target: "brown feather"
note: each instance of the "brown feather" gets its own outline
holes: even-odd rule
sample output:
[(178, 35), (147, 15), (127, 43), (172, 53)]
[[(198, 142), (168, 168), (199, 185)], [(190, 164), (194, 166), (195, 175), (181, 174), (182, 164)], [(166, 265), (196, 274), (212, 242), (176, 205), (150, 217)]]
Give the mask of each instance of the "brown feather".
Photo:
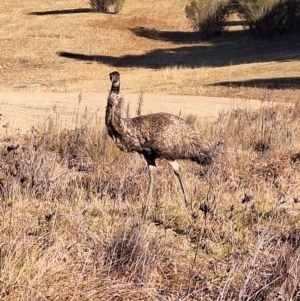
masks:
[(162, 158), (173, 161), (179, 159), (189, 159), (200, 164), (207, 164), (211, 163), (211, 158), (209, 146), (201, 135), (197, 132), (183, 120), (176, 116), (166, 113), (156, 113), (158, 114), (153, 114), (141, 116), (130, 119), (122, 119), (123, 123), (122, 132), (120, 136), (120, 141), (123, 146), (123, 149), (130, 152), (135, 151), (139, 153), (157, 158)]

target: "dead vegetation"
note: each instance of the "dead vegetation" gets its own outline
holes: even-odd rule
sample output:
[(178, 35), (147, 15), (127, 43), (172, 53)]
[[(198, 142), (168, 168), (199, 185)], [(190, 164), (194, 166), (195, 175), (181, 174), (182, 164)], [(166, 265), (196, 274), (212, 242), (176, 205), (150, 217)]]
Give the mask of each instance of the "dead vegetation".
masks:
[[(198, 122), (192, 115), (187, 117), (208, 139), (220, 142), (217, 159), (211, 168), (202, 169), (189, 162), (185, 162), (185, 178), (194, 205), (192, 213), (185, 208), (177, 182), (171, 180), (172, 174), (165, 162), (161, 161), (164, 171), (158, 174), (158, 182), (154, 190), (155, 194), (147, 219), (142, 218), (142, 204), (145, 197), (148, 174), (143, 160), (137, 154), (125, 154), (119, 151), (108, 138), (102, 121), (96, 116), (79, 116), (72, 130), (60, 129), (59, 120), (48, 119), (50, 125), (43, 130), (33, 131), (21, 139), (8, 144), (3, 142), (1, 155), (0, 258), (0, 295), (2, 300), (48, 299), (59, 300), (274, 300), (274, 296), (281, 296), (287, 300), (299, 300), (300, 285), (299, 270), (299, 175), (299, 105), (285, 106), (275, 106), (268, 102), (263, 102), (260, 110), (234, 109), (227, 112), (220, 112), (220, 117), (210, 124)], [(261, 151), (254, 147), (260, 141), (266, 141), (269, 150)]]

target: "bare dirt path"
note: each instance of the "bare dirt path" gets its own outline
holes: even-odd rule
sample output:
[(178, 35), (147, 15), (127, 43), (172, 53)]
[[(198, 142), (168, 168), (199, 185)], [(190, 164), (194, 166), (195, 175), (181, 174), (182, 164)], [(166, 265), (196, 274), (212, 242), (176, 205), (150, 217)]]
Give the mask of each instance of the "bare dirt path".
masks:
[[(37, 128), (46, 123), (47, 119), (51, 116), (58, 116), (60, 122), (63, 127), (68, 127), (72, 125), (78, 112), (82, 115), (86, 109), (92, 114), (96, 114), (100, 118), (104, 118), (106, 103), (107, 93), (82, 93), (80, 102), (79, 104), (79, 93), (23, 93), (13, 92), (11, 93), (0, 93), (0, 129), (1, 133), (10, 130), (10, 132), (21, 133), (28, 131), (33, 127)], [(142, 114), (153, 113), (162, 111), (184, 116), (191, 114), (197, 115), (201, 119), (215, 119), (221, 110), (228, 110), (234, 107), (246, 107), (252, 109), (260, 108), (261, 104), (261, 100), (248, 100), (198, 96), (144, 94), (143, 99)], [(139, 98), (137, 94), (125, 94), (125, 103), (129, 103), (131, 115), (134, 116)]]

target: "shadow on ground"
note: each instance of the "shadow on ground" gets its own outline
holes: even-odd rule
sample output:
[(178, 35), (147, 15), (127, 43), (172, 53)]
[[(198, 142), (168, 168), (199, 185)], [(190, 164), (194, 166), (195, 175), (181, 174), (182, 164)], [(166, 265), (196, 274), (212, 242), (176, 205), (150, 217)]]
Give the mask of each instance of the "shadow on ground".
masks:
[(136, 27), (129, 30), (134, 34), (139, 37), (146, 38), (154, 40), (171, 42), (180, 44), (201, 42), (201, 37), (198, 32), (193, 32), (171, 31), (159, 31), (155, 29), (150, 29), (143, 27)]
[[(226, 34), (209, 42), (201, 43), (190, 43), (194, 36), (192, 33), (172, 33), (168, 32), (159, 34), (159, 39), (175, 42), (182, 40), (189, 41), (183, 46), (179, 46), (151, 50), (143, 54), (127, 54), (119, 56), (104, 55), (98, 54), (88, 54), (62, 51), (57, 53), (61, 57), (89, 62), (97, 62), (114, 67), (137, 67), (153, 69), (157, 69), (176, 66), (181, 67), (195, 68), (200, 67), (219, 67), (233, 65), (274, 61), (288, 61), (300, 59), (300, 38), (288, 40), (284, 38), (273, 41), (263, 41), (253, 39), (249, 34), (241, 32), (235, 32)], [(152, 35), (148, 30), (147, 35)]]
[(268, 89), (299, 89), (300, 87), (300, 77), (280, 77), (276, 78), (271, 78), (257, 79), (241, 81), (233, 81), (221, 82), (215, 83), (209, 86), (215, 86), (236, 87), (254, 87)]
[(36, 15), (40, 16), (45, 15), (53, 15), (66, 14), (70, 14), (87, 13), (98, 13), (100, 12), (96, 10), (91, 8), (75, 8), (73, 9), (56, 10), (44, 11), (36, 11), (28, 13), (30, 15)]
[[(135, 28), (131, 28), (130, 31), (134, 34), (139, 37), (145, 38), (153, 40), (164, 41), (176, 43), (180, 44), (193, 43), (198, 43), (204, 40), (202, 38), (200, 33), (198, 32), (193, 32), (171, 31), (160, 31), (155, 29), (151, 29), (143, 27), (137, 27)], [(225, 21), (224, 24), (225, 26), (230, 27), (242, 25), (245, 25), (245, 21)]]

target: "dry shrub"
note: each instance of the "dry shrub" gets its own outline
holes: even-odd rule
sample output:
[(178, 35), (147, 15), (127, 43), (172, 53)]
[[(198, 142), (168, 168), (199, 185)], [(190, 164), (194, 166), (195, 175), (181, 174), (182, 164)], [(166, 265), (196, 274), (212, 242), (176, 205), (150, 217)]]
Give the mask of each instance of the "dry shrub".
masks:
[[(102, 175), (105, 174), (105, 170), (109, 169), (109, 164), (106, 159), (110, 150), (113, 146), (105, 130), (99, 132), (96, 128), (98, 125), (97, 121), (93, 122), (88, 126), (84, 123), (79, 126), (76, 125), (73, 130), (63, 130), (59, 129), (59, 122), (53, 126), (52, 120), (43, 133), (33, 132), (23, 138), (22, 143), (14, 145), (5, 146), (2, 152), (1, 159), (1, 172), (2, 194), (4, 198), (8, 198), (19, 193), (25, 196), (29, 196), (45, 200), (65, 200), (79, 197), (86, 199), (94, 195), (102, 196), (105, 195), (105, 186), (109, 179), (104, 180)], [(117, 155), (121, 160), (123, 155), (118, 152), (113, 156), (109, 157), (113, 161)], [(113, 186), (114, 182), (110, 181)]]
[(195, 126), (196, 125), (197, 117), (196, 115), (190, 114), (185, 118), (186, 123), (192, 126)]
[(298, 0), (241, 0), (240, 13), (241, 18), (245, 21), (251, 32), (255, 36), (261, 38), (266, 38), (271, 39), (277, 35), (289, 34), (293, 32), (298, 32), (300, 23), (299, 15), (300, 11), (300, 1)]
[(139, 223), (130, 224), (127, 222), (122, 229), (117, 232), (106, 247), (105, 254), (105, 265), (109, 273), (113, 273), (121, 277), (125, 275), (130, 278), (133, 278), (143, 284), (147, 283), (150, 279), (153, 271), (155, 270), (161, 251), (161, 239), (156, 230), (153, 226)]
[(275, 107), (271, 102), (262, 102), (262, 106), (260, 110), (255, 111), (250, 109), (242, 110), (237, 108), (226, 112), (221, 112), (217, 123), (224, 126), (224, 130), (231, 146), (238, 145), (243, 149), (253, 148), (260, 152), (272, 149), (279, 151), (284, 151), (291, 147), (295, 141), (298, 132), (297, 127), (298, 119), (300, 115), (299, 105), (295, 104), (294, 106), (279, 106)]
[(210, 1), (202, 0), (192, 0), (187, 4), (185, 9), (186, 15), (196, 30), (201, 34), (204, 39), (208, 40), (213, 37), (221, 34), (225, 27), (224, 22), (227, 17), (227, 11), (225, 8), (228, 3), (228, 0), (214, 0)]
[(122, 10), (125, 0), (90, 0), (90, 4), (92, 8), (96, 10), (101, 12), (112, 13), (118, 14)]
[[(239, 293), (239, 300), (248, 300), (249, 297), (252, 300), (298, 300), (300, 288), (300, 281), (298, 273), (300, 266), (300, 247), (291, 246), (288, 242), (284, 242), (282, 238), (282, 234), (273, 232), (272, 227), (266, 227), (259, 235), (258, 243), (252, 253), (252, 259), (247, 266), (244, 265), (245, 280), (242, 288)], [(270, 223), (282, 222), (281, 218), (274, 217), (274, 219), (270, 219)], [(287, 232), (283, 237), (290, 236)], [(288, 230), (284, 227), (289, 232), (294, 230)]]

